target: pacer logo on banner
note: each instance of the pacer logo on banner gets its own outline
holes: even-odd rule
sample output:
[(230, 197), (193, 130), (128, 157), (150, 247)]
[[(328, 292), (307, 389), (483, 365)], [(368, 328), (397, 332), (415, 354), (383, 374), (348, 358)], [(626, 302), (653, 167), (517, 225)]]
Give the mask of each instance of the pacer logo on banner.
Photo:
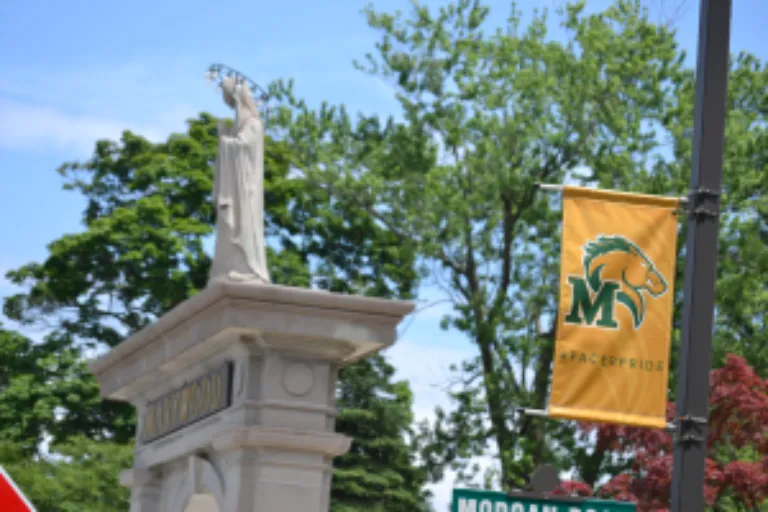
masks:
[(665, 427), (672, 314), (673, 308), (679, 199), (564, 186), (560, 293), (554, 365), (548, 410), (550, 417), (661, 428)]

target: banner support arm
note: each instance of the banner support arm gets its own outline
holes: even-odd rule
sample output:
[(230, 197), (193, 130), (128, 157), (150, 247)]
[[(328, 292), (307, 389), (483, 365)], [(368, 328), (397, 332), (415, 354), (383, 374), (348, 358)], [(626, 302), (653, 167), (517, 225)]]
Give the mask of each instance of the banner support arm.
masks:
[(527, 416), (540, 417), (553, 419), (549, 417), (548, 411), (540, 409), (517, 408), (517, 412)]
[[(549, 192), (562, 192), (566, 186), (559, 184), (537, 183), (533, 186), (536, 189)], [(678, 198), (681, 205), (687, 205), (690, 201), (688, 197), (682, 196)], [(700, 193), (705, 193), (704, 191)]]
[[(560, 418), (554, 418), (550, 417), (548, 411), (540, 409), (532, 409), (520, 407), (516, 409), (516, 411), (526, 416), (547, 418), (548, 419), (557, 420)], [(669, 422), (664, 429), (666, 432), (673, 432), (677, 431), (677, 424), (674, 422)], [(700, 420), (697, 418), (682, 417), (677, 420), (688, 424), (692, 422), (697, 424)]]

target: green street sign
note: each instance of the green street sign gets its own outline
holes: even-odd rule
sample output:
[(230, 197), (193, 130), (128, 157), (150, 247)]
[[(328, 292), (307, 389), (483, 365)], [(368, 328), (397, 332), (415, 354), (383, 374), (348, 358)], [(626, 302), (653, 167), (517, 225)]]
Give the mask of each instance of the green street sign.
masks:
[(635, 504), (622, 502), (599, 500), (589, 500), (581, 502), (571, 502), (566, 500), (529, 498), (525, 497), (510, 497), (506, 493), (468, 489), (454, 489), (451, 512), (458, 512), (636, 512)]

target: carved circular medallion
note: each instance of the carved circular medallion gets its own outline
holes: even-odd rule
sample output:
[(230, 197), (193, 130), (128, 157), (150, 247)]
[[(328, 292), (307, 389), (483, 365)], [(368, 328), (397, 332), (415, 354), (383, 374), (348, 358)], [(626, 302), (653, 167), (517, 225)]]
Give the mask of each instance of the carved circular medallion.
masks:
[(314, 377), (313, 370), (308, 364), (301, 362), (291, 362), (284, 365), (283, 376), (283, 385), (286, 391), (292, 395), (297, 396), (302, 396), (307, 394), (312, 388), (314, 384)]

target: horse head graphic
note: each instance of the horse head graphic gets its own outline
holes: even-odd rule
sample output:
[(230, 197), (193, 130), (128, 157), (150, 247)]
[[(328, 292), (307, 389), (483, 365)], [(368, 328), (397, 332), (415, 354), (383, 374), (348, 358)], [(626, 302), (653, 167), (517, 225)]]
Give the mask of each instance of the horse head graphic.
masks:
[(653, 298), (659, 298), (667, 292), (668, 284), (664, 277), (656, 268), (652, 260), (634, 243), (625, 237), (616, 235), (610, 236), (600, 235), (594, 240), (587, 243), (584, 247), (584, 256), (583, 260), (585, 276), (590, 287), (594, 292), (599, 292), (604, 279), (616, 280), (622, 286), (615, 299), (629, 309), (632, 316), (634, 327), (638, 328), (644, 322), (646, 309), (644, 293)]

